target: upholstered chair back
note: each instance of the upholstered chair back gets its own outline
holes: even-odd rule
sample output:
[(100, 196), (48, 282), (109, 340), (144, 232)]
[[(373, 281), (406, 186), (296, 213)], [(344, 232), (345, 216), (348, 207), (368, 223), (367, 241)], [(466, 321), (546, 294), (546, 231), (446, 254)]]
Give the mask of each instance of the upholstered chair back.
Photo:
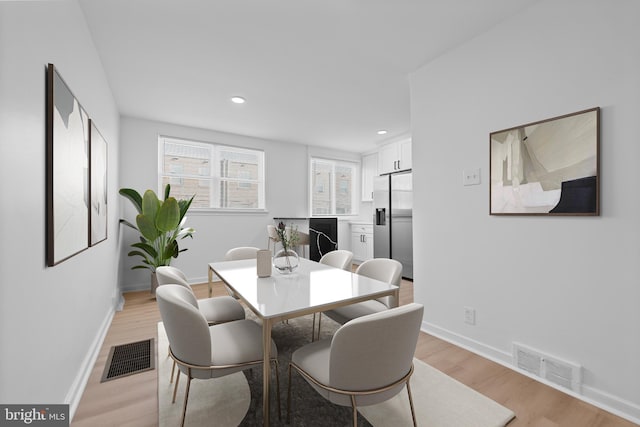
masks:
[[(331, 342), (329, 372), (330, 386), (344, 390), (368, 390), (381, 388), (399, 380), (410, 371), (416, 347), (424, 310), (421, 304), (412, 303), (385, 311), (357, 318), (346, 323), (335, 334)], [(356, 397), (357, 406), (365, 406), (385, 401), (403, 389), (404, 383), (376, 394)], [(329, 401), (350, 406), (349, 396), (330, 393)]]
[(191, 289), (186, 277), (182, 271), (175, 267), (171, 266), (162, 266), (156, 268), (156, 275), (158, 282), (159, 286), (170, 284), (175, 284), (183, 286), (189, 289)]
[(352, 260), (353, 258), (353, 253), (349, 251), (345, 250), (334, 250), (323, 255), (319, 262), (319, 263), (328, 265), (348, 271), (351, 271)]
[[(197, 307), (197, 303), (194, 305), (192, 300), (193, 296), (192, 292), (183, 286), (174, 284), (168, 284), (157, 287), (156, 298), (161, 316), (171, 349), (174, 355), (180, 360), (187, 363), (207, 367), (211, 365), (211, 340), (208, 323)], [(208, 370), (197, 370), (192, 370), (192, 378), (210, 378), (212, 373)], [(181, 370), (186, 374), (186, 368), (180, 365)]]
[[(355, 273), (361, 275), (394, 285), (400, 286), (402, 275), (402, 264), (396, 260), (385, 258), (375, 258), (363, 262), (357, 269)], [(384, 297), (377, 300), (389, 307), (394, 306), (392, 297)]]
[(229, 250), (225, 255), (224, 260), (227, 261), (238, 260), (253, 259), (257, 258), (257, 253), (260, 248), (254, 247), (237, 247)]

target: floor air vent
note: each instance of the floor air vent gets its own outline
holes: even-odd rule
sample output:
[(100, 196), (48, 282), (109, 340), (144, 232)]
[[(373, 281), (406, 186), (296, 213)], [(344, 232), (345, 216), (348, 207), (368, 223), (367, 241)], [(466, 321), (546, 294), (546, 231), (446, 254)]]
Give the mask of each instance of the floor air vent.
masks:
[(101, 382), (103, 382), (146, 371), (151, 370), (155, 368), (154, 351), (154, 339), (152, 338), (147, 340), (126, 344), (111, 347)]
[(517, 367), (535, 375), (548, 381), (579, 393), (581, 392), (582, 374), (581, 366), (571, 362), (565, 361), (517, 343), (513, 343), (513, 352), (514, 362)]

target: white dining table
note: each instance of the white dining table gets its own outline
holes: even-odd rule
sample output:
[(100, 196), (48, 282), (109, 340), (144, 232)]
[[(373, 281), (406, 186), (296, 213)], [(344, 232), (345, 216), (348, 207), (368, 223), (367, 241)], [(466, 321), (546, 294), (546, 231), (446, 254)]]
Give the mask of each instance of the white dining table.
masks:
[(270, 358), (272, 325), (277, 322), (309, 314), (330, 310), (342, 306), (386, 296), (392, 296), (392, 305), (397, 306), (399, 299), (399, 287), (350, 272), (301, 258), (299, 267), (291, 274), (281, 274), (274, 269), (270, 277), (258, 278), (255, 259), (215, 262), (209, 264), (209, 289), (212, 286), (214, 275), (224, 282), (262, 322), (263, 366), (263, 414), (264, 426), (269, 426), (270, 386), (271, 369)]

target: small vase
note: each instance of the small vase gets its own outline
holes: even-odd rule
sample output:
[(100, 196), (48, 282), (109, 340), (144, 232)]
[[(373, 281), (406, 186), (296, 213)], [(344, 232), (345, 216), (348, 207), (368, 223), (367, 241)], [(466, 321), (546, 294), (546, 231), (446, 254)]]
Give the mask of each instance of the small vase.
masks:
[(279, 272), (283, 274), (287, 274), (291, 273), (298, 267), (299, 263), (299, 258), (298, 254), (294, 251), (290, 249), (282, 249), (276, 253), (273, 258), (273, 265), (275, 269)]

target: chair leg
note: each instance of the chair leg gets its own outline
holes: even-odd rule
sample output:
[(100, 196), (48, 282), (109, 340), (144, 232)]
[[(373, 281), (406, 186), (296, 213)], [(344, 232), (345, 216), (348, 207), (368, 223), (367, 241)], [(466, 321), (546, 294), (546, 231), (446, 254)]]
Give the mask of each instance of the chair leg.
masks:
[(287, 424), (290, 424), (291, 420), (291, 376), (292, 368), (291, 364), (289, 364), (288, 369), (288, 385), (287, 406)]
[[(173, 383), (173, 380), (176, 363), (174, 359), (173, 362), (172, 369), (170, 379), (170, 384)], [(168, 347), (168, 353), (167, 357), (171, 357), (171, 349), (169, 345)]]
[(413, 403), (411, 390), (410, 388), (409, 379), (406, 383), (406, 386), (408, 394), (411, 412), (412, 416), (413, 424), (414, 427), (417, 427), (417, 424), (415, 412)]
[(188, 380), (186, 388), (185, 395), (183, 411), (182, 418), (181, 427), (184, 427), (187, 408), (188, 399), (189, 395), (191, 379), (192, 379), (191, 374), (191, 368), (188, 368)]
[(274, 359), (275, 370), (276, 380), (276, 391), (278, 410), (278, 417), (280, 421), (282, 420), (281, 411), (281, 400), (280, 391), (279, 370), (279, 364), (277, 359)]
[(176, 382), (174, 387), (174, 391), (172, 400), (172, 404), (175, 403), (176, 399), (177, 391), (179, 382), (180, 374), (180, 370), (178, 370), (176, 378)]
[(351, 395), (352, 410), (353, 418), (353, 427), (357, 427), (357, 411), (355, 397), (354, 395)]
[(174, 359), (173, 362), (171, 373), (170, 380), (170, 384), (173, 383), (174, 374), (176, 365), (176, 361)]
[(320, 339), (321, 325), (322, 312), (318, 313), (318, 328), (317, 337), (318, 341)]

